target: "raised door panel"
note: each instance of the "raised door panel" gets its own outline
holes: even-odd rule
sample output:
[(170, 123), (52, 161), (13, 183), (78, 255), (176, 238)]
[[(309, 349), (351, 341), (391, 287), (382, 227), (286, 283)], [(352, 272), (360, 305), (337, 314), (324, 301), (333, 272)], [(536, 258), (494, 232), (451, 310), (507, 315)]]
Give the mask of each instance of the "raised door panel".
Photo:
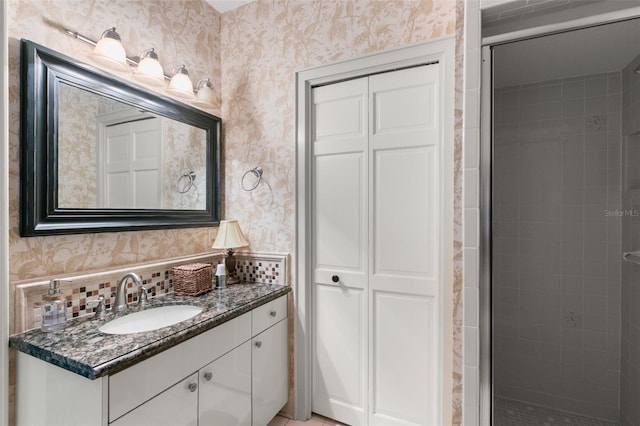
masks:
[(389, 426), (402, 424), (429, 425), (437, 425), (437, 414), (439, 398), (437, 385), (439, 369), (434, 368), (438, 346), (437, 333), (435, 329), (437, 311), (434, 298), (377, 291), (372, 308), (374, 320), (372, 327), (372, 345), (373, 349), (371, 386), (372, 392), (371, 410), (372, 414), (371, 425)]
[(105, 152), (104, 158), (105, 164), (99, 168), (105, 172), (105, 176), (98, 176), (99, 185), (104, 186), (100, 194), (101, 205), (110, 208), (126, 208), (132, 206), (133, 195), (131, 183), (130, 162), (131, 143), (130, 138), (129, 125), (123, 125), (119, 126), (111, 126), (107, 128), (105, 144), (104, 148)]
[(413, 146), (439, 145), (441, 136), (439, 86), (439, 64), (424, 66), (375, 75), (370, 77), (370, 110), (370, 144), (373, 149), (382, 149), (386, 148), (397, 149)]
[[(314, 198), (316, 210), (314, 225), (315, 245), (315, 260), (316, 280), (323, 283), (331, 283), (330, 278), (338, 272), (342, 272), (343, 282), (350, 287), (363, 287), (365, 256), (363, 252), (366, 241), (366, 232), (362, 219), (365, 209), (363, 192), (366, 187), (364, 159), (362, 153), (351, 153), (339, 155), (316, 157), (315, 166), (316, 180)], [(352, 280), (343, 280), (348, 274)]]
[(246, 426), (251, 426), (251, 343), (248, 341), (200, 370), (199, 375), (199, 425)]
[(252, 339), (252, 425), (257, 426), (267, 425), (288, 401), (288, 381), (287, 320), (284, 319)]
[(195, 373), (166, 390), (122, 417), (110, 424), (117, 426), (198, 426), (198, 374)]
[(366, 291), (338, 286), (317, 286), (314, 295), (315, 325), (313, 340), (314, 355), (313, 378), (313, 411), (351, 425), (363, 424), (367, 400), (367, 365), (365, 361), (367, 357)]
[(377, 276), (401, 276), (405, 278), (433, 279), (436, 273), (435, 268), (438, 259), (437, 232), (434, 219), (437, 215), (436, 184), (435, 170), (437, 169), (433, 147), (414, 147), (396, 150), (380, 150), (375, 152), (374, 175), (373, 242), (374, 251), (373, 274)]
[(154, 118), (131, 123), (132, 151), (132, 156), (131, 167), (134, 202), (136, 208), (156, 208), (161, 205), (161, 191), (162, 183), (161, 179), (162, 173), (161, 167), (162, 163), (161, 155), (162, 151), (162, 124), (160, 119)]
[(353, 152), (363, 152), (366, 148), (368, 133), (368, 103), (367, 92), (368, 82), (365, 78), (314, 88), (312, 93), (313, 101), (313, 150), (314, 156), (330, 154)]

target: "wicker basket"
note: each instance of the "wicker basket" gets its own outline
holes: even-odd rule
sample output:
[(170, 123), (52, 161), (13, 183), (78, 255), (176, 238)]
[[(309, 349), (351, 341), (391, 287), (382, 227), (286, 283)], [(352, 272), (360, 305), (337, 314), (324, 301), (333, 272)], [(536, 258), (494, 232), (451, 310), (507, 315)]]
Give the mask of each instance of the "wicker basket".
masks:
[(195, 263), (191, 264), (178, 266), (172, 268), (173, 277), (174, 293), (176, 295), (196, 296), (207, 292), (212, 289), (212, 265), (203, 263)]

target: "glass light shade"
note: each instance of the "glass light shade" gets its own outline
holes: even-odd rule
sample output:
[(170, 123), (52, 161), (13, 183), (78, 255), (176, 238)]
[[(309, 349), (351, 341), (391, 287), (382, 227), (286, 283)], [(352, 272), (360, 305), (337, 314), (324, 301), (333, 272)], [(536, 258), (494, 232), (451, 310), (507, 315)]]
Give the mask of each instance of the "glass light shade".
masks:
[(120, 37), (116, 31), (115, 27), (104, 31), (100, 39), (95, 46), (91, 54), (88, 55), (90, 59), (99, 64), (114, 70), (125, 71), (129, 69), (126, 61), (126, 54), (120, 40)]
[(184, 65), (181, 65), (175, 69), (172, 77), (169, 84), (168, 88), (165, 90), (169, 93), (175, 96), (188, 99), (194, 99), (195, 97), (193, 91), (193, 84)]
[(241, 230), (239, 223), (235, 220), (221, 220), (217, 234), (212, 246), (213, 249), (230, 249), (249, 246), (249, 244)]
[(165, 84), (164, 71), (158, 59), (158, 56), (153, 48), (150, 48), (142, 52), (140, 61), (134, 74), (135, 79), (153, 86), (164, 86)]
[(211, 82), (209, 78), (198, 81), (196, 98), (193, 102), (193, 104), (198, 106), (205, 107), (214, 107), (217, 103), (217, 98), (216, 94), (213, 89)]

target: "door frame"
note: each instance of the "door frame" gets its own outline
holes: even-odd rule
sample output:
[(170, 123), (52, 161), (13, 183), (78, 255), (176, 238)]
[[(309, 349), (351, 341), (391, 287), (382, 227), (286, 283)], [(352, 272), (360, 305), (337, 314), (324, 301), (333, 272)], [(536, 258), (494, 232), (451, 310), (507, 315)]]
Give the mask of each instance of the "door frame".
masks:
[(439, 307), (440, 315), (439, 321), (442, 327), (439, 358), (441, 363), (446, 363), (440, 373), (439, 379), (442, 397), (440, 402), (443, 424), (451, 423), (453, 325), (452, 321), (453, 269), (454, 130), (455, 71), (454, 37), (450, 36), (435, 40), (374, 53), (335, 63), (318, 66), (296, 72), (296, 240), (294, 270), (294, 395), (295, 400), (294, 417), (298, 419), (307, 419), (311, 418), (312, 392), (312, 271), (311, 226), (312, 222), (311, 197), (312, 176), (311, 123), (312, 100), (311, 91), (313, 87), (408, 67), (438, 62), (441, 66), (440, 80), (441, 108), (441, 159), (446, 160), (442, 162), (441, 218), (451, 218), (441, 229), (440, 263), (439, 267), (441, 282)]

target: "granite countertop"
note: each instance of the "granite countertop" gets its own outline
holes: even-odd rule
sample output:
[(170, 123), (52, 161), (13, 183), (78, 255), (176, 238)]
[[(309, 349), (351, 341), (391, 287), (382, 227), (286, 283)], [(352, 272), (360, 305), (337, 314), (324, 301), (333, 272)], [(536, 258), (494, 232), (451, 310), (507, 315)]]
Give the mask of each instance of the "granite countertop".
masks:
[[(97, 328), (104, 322), (89, 316), (68, 320), (65, 328), (59, 331), (46, 333), (38, 329), (11, 336), (9, 340), (10, 347), (38, 358), (88, 378), (93, 379), (114, 374), (251, 310), (291, 291), (290, 286), (261, 284), (233, 284), (222, 290), (215, 290), (196, 297), (167, 295), (153, 298), (145, 309), (170, 304), (189, 304), (202, 307), (203, 311), (192, 318), (169, 327), (138, 333), (115, 335), (102, 333)], [(123, 314), (114, 314), (109, 311), (105, 322)], [(134, 312), (142, 308), (130, 305), (130, 312)]]

